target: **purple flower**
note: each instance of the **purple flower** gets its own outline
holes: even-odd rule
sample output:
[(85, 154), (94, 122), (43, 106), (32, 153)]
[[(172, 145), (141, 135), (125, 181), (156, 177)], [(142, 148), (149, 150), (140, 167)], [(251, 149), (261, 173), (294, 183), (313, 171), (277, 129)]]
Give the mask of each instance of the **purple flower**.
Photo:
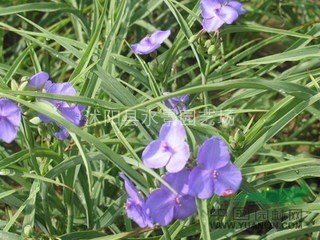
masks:
[(202, 23), (203, 28), (208, 32), (213, 32), (218, 30), (224, 23), (229, 24), (233, 23), (239, 16), (240, 15), (245, 13), (246, 11), (243, 7), (243, 5), (237, 1), (221, 0), (202, 0), (201, 2), (201, 6), (202, 16), (204, 19)]
[(146, 37), (142, 39), (139, 43), (133, 44), (131, 46), (131, 50), (136, 54), (144, 55), (152, 52), (159, 48), (162, 43), (170, 36), (171, 32), (170, 30), (165, 30), (167, 31), (157, 31), (153, 33), (150, 37)]
[(198, 156), (198, 161), (199, 167), (194, 168), (190, 174), (189, 181), (190, 193), (197, 196), (202, 199), (210, 198), (214, 194), (221, 196), (227, 196), (232, 194), (236, 192), (240, 187), (242, 180), (242, 176), (240, 171), (235, 165), (230, 162), (230, 153), (228, 147), (226, 143), (223, 139), (216, 137), (212, 137), (204, 142), (200, 148)]
[[(47, 93), (54, 94), (66, 95), (70, 96), (74, 96), (76, 95), (76, 91), (72, 86), (70, 83), (52, 83), (51, 81), (47, 81), (45, 85), (45, 89)], [(66, 102), (59, 100), (54, 100), (48, 99), (46, 100), (52, 103), (52, 104), (56, 106), (59, 105), (67, 106), (70, 105)]]
[(46, 84), (49, 79), (49, 74), (45, 72), (39, 72), (31, 77), (28, 84), (29, 87), (38, 90), (42, 90)]
[[(182, 112), (187, 110), (186, 104), (185, 104), (188, 100), (189, 99), (189, 95), (184, 95), (180, 96), (171, 98), (168, 99), (164, 102), (167, 107), (171, 109), (174, 113), (178, 115), (179, 114)], [(163, 95), (171, 94), (170, 93), (170, 92), (164, 92)]]
[(125, 174), (120, 173), (119, 176), (124, 180), (125, 184), (126, 191), (129, 196), (127, 200), (125, 205), (127, 214), (129, 218), (133, 220), (142, 228), (149, 227), (153, 227), (153, 223), (152, 220), (149, 215), (149, 211), (146, 206), (145, 202), (138, 192), (137, 190), (128, 178), (123, 175)]
[[(82, 115), (85, 108), (83, 105), (71, 104), (64, 101), (59, 100), (45, 99), (47, 101), (53, 104), (64, 118), (75, 125), (80, 127), (85, 125), (87, 119)], [(52, 83), (51, 81), (47, 81), (45, 85), (45, 89), (47, 93), (73, 96), (77, 95), (75, 90), (70, 83)], [(68, 131), (64, 127), (59, 124), (57, 124), (60, 129), (60, 131), (54, 134), (58, 139), (62, 140), (66, 139), (69, 135)], [(40, 119), (47, 123), (52, 122), (51, 119), (41, 114), (39, 114)]]
[(153, 220), (163, 226), (167, 225), (174, 219), (184, 219), (192, 215), (196, 212), (196, 208), (195, 197), (189, 195), (189, 189), (188, 185), (189, 171), (184, 169), (177, 173), (171, 173), (165, 176), (165, 180), (177, 193), (171, 192), (168, 188), (163, 185), (158, 189), (152, 192), (146, 202), (147, 207), (150, 209), (150, 214)]
[(145, 149), (142, 154), (142, 159), (145, 165), (150, 168), (161, 168), (166, 166), (167, 171), (172, 173), (181, 171), (185, 166), (189, 158), (190, 154), (189, 146), (186, 141), (186, 132), (182, 123), (178, 120), (174, 120), (163, 124), (160, 130), (159, 138), (151, 142)]
[(21, 120), (21, 110), (16, 104), (11, 101), (7, 99), (0, 99), (0, 139), (7, 143), (11, 143), (16, 137)]

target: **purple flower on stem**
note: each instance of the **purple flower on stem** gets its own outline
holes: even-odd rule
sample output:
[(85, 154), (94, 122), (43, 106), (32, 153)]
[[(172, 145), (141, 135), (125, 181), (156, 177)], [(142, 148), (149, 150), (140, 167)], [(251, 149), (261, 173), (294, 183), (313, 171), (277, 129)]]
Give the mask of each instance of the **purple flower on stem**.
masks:
[(210, 198), (214, 194), (221, 196), (226, 196), (234, 194), (240, 187), (242, 180), (242, 176), (240, 171), (235, 165), (231, 163), (230, 158), (230, 153), (228, 147), (226, 143), (223, 139), (216, 137), (212, 137), (204, 142), (200, 148), (198, 156), (198, 162), (199, 166), (193, 169), (190, 174), (189, 181), (190, 193), (202, 199)]
[(119, 176), (124, 180), (125, 184), (126, 191), (129, 196), (129, 197), (126, 202), (125, 206), (128, 217), (133, 220), (142, 228), (149, 227), (153, 227), (153, 224), (152, 220), (149, 215), (149, 211), (146, 206), (145, 202), (138, 192), (137, 190), (128, 178), (123, 175), (125, 174), (120, 173)]
[(40, 90), (42, 90), (46, 84), (49, 79), (49, 74), (45, 72), (39, 72), (31, 77), (29, 81), (28, 86), (33, 89)]
[(170, 36), (171, 32), (170, 30), (162, 31), (159, 30), (159, 31), (154, 32), (150, 37), (146, 37), (142, 39), (139, 43), (133, 44), (131, 46), (131, 50), (136, 54), (143, 55), (148, 54), (154, 51), (159, 48), (164, 41)]
[(190, 154), (189, 146), (186, 141), (186, 132), (180, 120), (174, 120), (163, 124), (160, 130), (159, 138), (151, 142), (145, 149), (142, 154), (142, 159), (145, 165), (150, 168), (161, 168), (166, 166), (167, 171), (172, 173), (181, 171), (185, 166), (189, 158)]
[(164, 184), (158, 189), (152, 192), (146, 202), (147, 207), (150, 209), (150, 214), (153, 220), (163, 226), (167, 225), (174, 219), (184, 219), (188, 217), (193, 215), (196, 211), (196, 205), (194, 196), (189, 195), (189, 189), (188, 185), (189, 171), (185, 169), (177, 173), (171, 173), (165, 176), (164, 180), (177, 192), (174, 193), (168, 189)]
[[(184, 95), (180, 96), (171, 98), (168, 99), (164, 102), (167, 107), (171, 109), (174, 113), (178, 115), (179, 114), (182, 112), (187, 110), (186, 102), (188, 101), (189, 97), (189, 95)], [(163, 95), (167, 95), (171, 93), (169, 92), (164, 92)]]
[(246, 11), (241, 3), (237, 1), (221, 0), (202, 0), (201, 2), (201, 6), (202, 16), (204, 19), (202, 23), (203, 28), (208, 32), (213, 32), (218, 30), (224, 23), (229, 24), (233, 23), (239, 16), (240, 15), (245, 13)]
[[(75, 125), (80, 127), (85, 125), (87, 119), (82, 115), (85, 108), (83, 105), (71, 104), (64, 101), (59, 100), (45, 99), (47, 101), (53, 104), (64, 118)], [(75, 96), (76, 92), (70, 83), (52, 83), (51, 81), (47, 81), (45, 85), (45, 89), (47, 93), (54, 94), (59, 94), (64, 95)], [(69, 132), (65, 128), (59, 124), (57, 124), (60, 129), (55, 135), (58, 139), (63, 140), (69, 136)], [(41, 114), (39, 114), (40, 119), (47, 123), (52, 122), (51, 119)]]
[(21, 110), (18, 106), (18, 105), (7, 99), (0, 99), (0, 139), (7, 143), (11, 143), (16, 137), (21, 120)]

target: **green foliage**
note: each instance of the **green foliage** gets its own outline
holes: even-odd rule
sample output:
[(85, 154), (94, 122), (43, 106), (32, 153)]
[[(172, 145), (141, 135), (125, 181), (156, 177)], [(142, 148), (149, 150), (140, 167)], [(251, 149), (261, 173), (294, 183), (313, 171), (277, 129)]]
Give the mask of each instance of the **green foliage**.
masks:
[[(109, 240), (114, 239), (224, 239), (234, 237), (240, 239), (318, 239), (320, 230), (319, 167), (320, 70), (319, 23), (320, 6), (316, 1), (303, 0), (287, 1), (243, 1), (248, 11), (233, 25), (225, 25), (219, 33), (202, 33), (199, 0), (129, 0), (89, 1), (82, 0), (40, 1), (11, 0), (0, 2), (0, 96), (18, 102), (24, 113), (24, 120), (15, 143), (9, 145), (1, 142), (0, 161), (0, 239), (60, 239), (64, 240), (79, 239)], [(190, 106), (193, 120), (187, 126), (189, 144), (193, 154), (190, 164), (195, 165), (197, 149), (203, 140), (214, 135), (224, 136), (232, 148), (233, 162), (240, 167), (245, 179), (237, 195), (224, 199), (216, 196), (209, 200), (197, 202), (198, 215), (183, 221), (177, 221), (166, 227), (150, 229), (138, 229), (127, 217), (124, 210), (126, 196), (117, 174), (121, 171), (131, 178), (142, 192), (149, 193), (161, 183), (163, 172), (148, 169), (142, 164), (141, 153), (145, 146), (156, 137), (163, 122), (176, 117), (163, 104), (163, 100), (183, 94), (191, 94)], [(77, 97), (55, 95), (12, 88), (40, 70), (48, 72), (54, 82), (69, 82), (80, 92)], [(44, 102), (28, 101), (37, 98), (58, 99), (87, 106), (88, 125), (80, 128), (67, 121), (54, 109)], [(303, 209), (302, 216), (297, 220), (302, 228), (292, 230), (275, 228), (277, 222), (268, 218), (271, 227), (255, 232), (253, 227), (261, 223), (254, 216), (263, 211), (271, 212), (280, 208), (287, 217), (291, 209)], [(130, 50), (130, 45), (156, 29), (172, 29), (173, 35), (157, 52), (157, 56), (135, 56)], [(42, 123), (35, 125), (30, 118), (36, 113), (43, 113), (72, 132), (69, 140), (60, 141), (52, 137), (52, 130)], [(303, 188), (303, 201), (285, 200), (270, 204), (265, 194), (268, 189), (280, 193), (290, 187)], [(240, 210), (252, 225), (243, 227), (219, 228), (214, 222), (235, 222), (232, 216), (235, 210)], [(220, 208), (226, 211), (222, 218), (217, 214)], [(256, 200), (252, 203), (248, 196), (254, 196)], [(165, 90), (173, 94), (161, 95)], [(133, 112), (136, 119), (130, 122)], [(181, 119), (188, 118), (182, 114)]]

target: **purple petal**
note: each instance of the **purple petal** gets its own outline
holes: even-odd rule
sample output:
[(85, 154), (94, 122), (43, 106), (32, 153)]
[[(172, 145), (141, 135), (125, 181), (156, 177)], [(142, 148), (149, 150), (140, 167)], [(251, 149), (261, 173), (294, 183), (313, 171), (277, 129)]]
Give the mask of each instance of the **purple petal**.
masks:
[(176, 103), (173, 99), (169, 98), (171, 99), (166, 99), (164, 102), (167, 107), (171, 109), (177, 108), (176, 107)]
[(239, 16), (238, 12), (234, 8), (227, 6), (223, 6), (218, 12), (217, 14), (219, 18), (225, 22), (225, 23), (230, 24), (234, 22), (238, 17)]
[[(71, 96), (75, 96), (76, 95), (76, 91), (75, 90), (70, 83), (53, 83), (50, 81), (48, 81), (45, 87), (46, 92), (52, 94), (67, 95)], [(52, 100), (46, 99), (46, 101), (48, 101), (57, 106), (58, 105), (63, 106), (67, 106), (69, 105), (65, 102), (58, 100)]]
[(63, 127), (60, 127), (60, 131), (55, 133), (54, 135), (60, 140), (64, 140), (68, 138), (70, 134), (69, 133), (67, 129)]
[(168, 162), (172, 154), (172, 153), (165, 148), (165, 144), (163, 141), (159, 140), (155, 140), (150, 143), (145, 149), (142, 154), (142, 158), (144, 165), (150, 168), (160, 168), (165, 166)]
[(172, 31), (168, 30), (166, 31), (157, 31), (153, 33), (150, 37), (146, 37), (139, 42), (140, 43), (132, 44), (131, 46), (131, 50), (136, 54), (148, 54), (154, 51), (158, 48), (159, 48), (162, 43), (170, 36), (171, 32)]
[(82, 115), (79, 123), (77, 126), (81, 127), (85, 125), (86, 125), (87, 121), (87, 120), (86, 116)]
[(82, 114), (77, 106), (71, 106), (73, 107), (69, 107), (59, 108), (59, 110), (61, 114), (65, 119), (74, 124), (77, 126), (80, 126), (82, 119)]
[[(164, 101), (165, 105), (173, 111), (176, 115), (180, 114), (181, 111), (186, 111), (187, 109), (185, 102), (189, 99), (189, 95), (181, 95), (183, 96), (174, 97), (167, 99)], [(167, 95), (171, 93), (169, 92), (164, 92), (163, 95)]]
[(147, 43), (146, 39), (143, 43), (133, 44), (131, 46), (131, 50), (136, 54), (143, 55), (148, 54), (154, 51), (161, 46), (157, 45), (152, 45), (151, 43)]
[(77, 95), (75, 90), (70, 83), (52, 83), (50, 86), (46, 85), (46, 91), (49, 93), (53, 94), (57, 94), (73, 96)]
[(52, 122), (52, 120), (48, 117), (44, 115), (39, 113), (38, 116), (43, 122), (48, 123)]
[(159, 137), (159, 138), (168, 143), (169, 146), (174, 150), (180, 148), (183, 143), (185, 142), (186, 138), (186, 132), (184, 127), (181, 121), (177, 120), (173, 120), (164, 124), (163, 125), (160, 130)]
[(44, 88), (47, 90), (47, 89), (51, 88), (51, 87), (54, 83), (51, 82), (53, 81), (48, 80), (46, 83)]
[(76, 105), (79, 111), (81, 112), (85, 111), (86, 107), (87, 106), (79, 104), (77, 105)]
[(246, 13), (246, 10), (240, 2), (234, 1), (230, 1), (228, 2), (228, 6), (229, 6), (233, 8), (237, 11), (239, 15)]
[(175, 173), (181, 171), (185, 166), (190, 156), (190, 151), (189, 146), (186, 142), (182, 142), (180, 147), (176, 149), (174, 154), (171, 157), (169, 161), (166, 166), (167, 171), (171, 173)]
[(230, 160), (230, 153), (228, 147), (228, 146), (224, 140), (218, 137), (214, 136), (207, 140), (203, 143), (199, 150), (198, 157), (198, 162), (203, 168), (212, 170), (220, 168), (228, 164)]
[(174, 218), (177, 219), (184, 219), (191, 216), (196, 213), (197, 208), (196, 207), (195, 197), (194, 197), (190, 195), (183, 195), (183, 196), (176, 199), (174, 210)]
[[(179, 172), (175, 173), (170, 173), (165, 176), (164, 179), (168, 184), (180, 194), (188, 194), (189, 190), (188, 183), (190, 171), (186, 169), (184, 169)], [(170, 192), (170, 191), (166, 186), (162, 184), (161, 187), (161, 189), (165, 190)]]
[(240, 187), (242, 180), (242, 176), (241, 172), (234, 164), (230, 163), (224, 167), (217, 170), (219, 175), (214, 183), (215, 183), (215, 193), (220, 196), (226, 196), (236, 192)]
[(140, 195), (135, 187), (132, 183), (123, 173), (119, 173), (119, 176), (124, 180), (125, 186), (126, 191), (130, 198), (134, 200), (137, 203), (142, 203), (143, 201), (142, 197)]
[(151, 227), (153, 227), (153, 225), (151, 220), (147, 213), (146, 208), (144, 202), (141, 206), (141, 204), (137, 204), (133, 199), (128, 199), (126, 203), (126, 210), (128, 217), (137, 223), (140, 228), (144, 228), (148, 226)]
[(201, 199), (206, 199), (211, 197), (214, 193), (214, 183), (212, 173), (212, 171), (203, 169), (196, 167), (191, 172), (189, 178), (189, 190), (190, 194), (196, 196)]
[(0, 127), (2, 130), (0, 132), (0, 139), (5, 142), (7, 143), (11, 143), (16, 137), (18, 129), (17, 127), (16, 127), (10, 122), (5, 118), (0, 118)]
[(150, 209), (150, 215), (152, 219), (156, 222), (157, 222), (162, 226), (168, 225), (172, 220), (174, 215), (174, 211), (175, 195), (167, 191), (161, 190), (163, 189), (159, 189), (152, 192), (146, 202), (147, 208)]
[(11, 117), (13, 116), (17, 118), (13, 121), (16, 122), (18, 122), (20, 119), (21, 115), (21, 111), (17, 104), (11, 101), (12, 100), (4, 99), (0, 99), (0, 117)]
[(31, 77), (29, 82), (28, 85), (29, 86), (32, 88), (39, 89), (37, 90), (43, 89), (49, 79), (49, 74), (45, 72), (39, 72)]
[(21, 111), (18, 105), (7, 99), (0, 99), (0, 130), (1, 128), (0, 135), (0, 139), (7, 143), (9, 143), (13, 141), (16, 137), (21, 120)]
[(200, 4), (201, 12), (203, 18), (211, 18), (215, 16), (216, 16), (216, 10), (221, 8), (221, 4), (219, 0), (202, 0)]
[(171, 30), (167, 30), (163, 31), (159, 30), (157, 31), (156, 31), (150, 36), (150, 40), (152, 44), (154, 44), (161, 45), (164, 41), (168, 39), (171, 34)]
[(225, 22), (218, 17), (216, 16), (217, 17), (207, 18), (209, 19), (204, 19), (202, 23), (203, 28), (208, 32), (214, 32), (218, 31), (218, 30)]
[(185, 95), (181, 95), (183, 96), (179, 97), (180, 101), (185, 103), (186, 102), (189, 100), (189, 95), (187, 94)]

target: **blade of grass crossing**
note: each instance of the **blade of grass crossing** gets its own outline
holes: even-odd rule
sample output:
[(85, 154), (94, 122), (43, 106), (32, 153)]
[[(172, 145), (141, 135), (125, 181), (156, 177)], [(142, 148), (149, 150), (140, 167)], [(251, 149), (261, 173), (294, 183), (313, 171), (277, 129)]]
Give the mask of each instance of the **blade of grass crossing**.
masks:
[(207, 204), (207, 200), (205, 200), (197, 199), (197, 206), (199, 217), (201, 232), (201, 238), (204, 240), (211, 240), (210, 230), (208, 214)]

